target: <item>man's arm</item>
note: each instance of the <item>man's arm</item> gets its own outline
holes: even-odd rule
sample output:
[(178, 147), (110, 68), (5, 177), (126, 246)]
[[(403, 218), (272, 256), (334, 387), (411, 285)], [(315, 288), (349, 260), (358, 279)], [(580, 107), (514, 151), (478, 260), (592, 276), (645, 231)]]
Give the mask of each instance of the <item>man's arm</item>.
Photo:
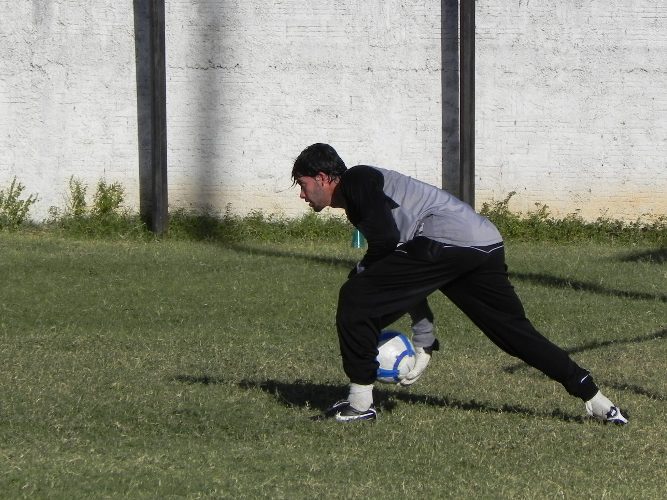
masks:
[(368, 244), (367, 251), (359, 264), (360, 268), (366, 268), (395, 250), (400, 238), (400, 234), (392, 214), (391, 210), (397, 207), (396, 203), (385, 195), (383, 190), (384, 176), (377, 170), (367, 166), (356, 166), (349, 169), (345, 174), (341, 185), (346, 203), (346, 213), (351, 223), (361, 231)]

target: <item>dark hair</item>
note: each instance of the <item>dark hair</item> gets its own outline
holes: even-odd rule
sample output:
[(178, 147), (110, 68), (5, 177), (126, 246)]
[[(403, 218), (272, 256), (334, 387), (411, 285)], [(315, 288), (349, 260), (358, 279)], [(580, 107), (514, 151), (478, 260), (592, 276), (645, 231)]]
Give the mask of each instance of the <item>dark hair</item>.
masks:
[(338, 178), (348, 169), (333, 147), (327, 144), (317, 143), (309, 146), (301, 152), (295, 161), (292, 171), (292, 178), (295, 183), (298, 178), (303, 176), (314, 177), (320, 172), (324, 173), (333, 179)]

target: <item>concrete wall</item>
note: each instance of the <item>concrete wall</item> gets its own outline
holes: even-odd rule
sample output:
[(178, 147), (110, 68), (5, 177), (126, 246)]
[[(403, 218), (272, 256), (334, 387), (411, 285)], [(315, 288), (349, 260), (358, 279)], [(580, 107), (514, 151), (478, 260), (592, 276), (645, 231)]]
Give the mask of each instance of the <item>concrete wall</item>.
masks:
[(330, 142), (350, 166), (359, 162), (375, 162), (399, 166), (430, 182), (439, 183), (441, 175), (440, 35), (440, 2), (425, 0), (409, 2), (378, 0), (340, 0), (334, 1), (287, 0), (280, 1), (208, 2), (170, 1), (167, 17), (168, 85), (171, 201), (176, 204), (195, 204), (224, 208), (227, 203), (240, 210), (257, 209), (295, 214), (307, 208), (291, 184), (290, 173), (293, 160), (304, 147), (315, 142)]
[(5, 189), (14, 176), (26, 186), (26, 191), (38, 194), (40, 200), (32, 216), (43, 217), (50, 205), (63, 206), (69, 176), (75, 175), (85, 182), (95, 183), (102, 178), (127, 180), (126, 186), (130, 200), (136, 195), (137, 161), (136, 104), (136, 83), (134, 73), (134, 37), (131, 5), (121, 7), (113, 2), (41, 1), (4, 1), (0, 2), (0, 148), (0, 189)]
[[(333, 144), (348, 164), (372, 163), (397, 169), (436, 185), (456, 183), (457, 145), (457, 1), (339, 0), (166, 1), (166, 24), (170, 206), (246, 212), (255, 209), (297, 215), (307, 209), (289, 180), (290, 164), (303, 147), (318, 140)], [(556, 212), (634, 218), (646, 213), (667, 213), (667, 12), (662, 0), (560, 2), (515, 0), (477, 0), (477, 205), (516, 190), (514, 209), (531, 210), (535, 202), (546, 203)], [(124, 183), (129, 207), (139, 209), (140, 175), (147, 159), (143, 79), (145, 75), (141, 49), (145, 36), (145, 1), (0, 0), (0, 190), (15, 176), (41, 198), (32, 215), (45, 218), (49, 206), (64, 206), (68, 179), (73, 175), (92, 186), (101, 178)]]
[(534, 202), (545, 203), (557, 213), (565, 214), (577, 211), (589, 219), (602, 215), (632, 219), (646, 213), (667, 214), (667, 4), (662, 0), (583, 0), (573, 1), (483, 0), (477, 2), (477, 199), (502, 199), (508, 191), (517, 191), (516, 202), (510, 206), (518, 210), (534, 209)]

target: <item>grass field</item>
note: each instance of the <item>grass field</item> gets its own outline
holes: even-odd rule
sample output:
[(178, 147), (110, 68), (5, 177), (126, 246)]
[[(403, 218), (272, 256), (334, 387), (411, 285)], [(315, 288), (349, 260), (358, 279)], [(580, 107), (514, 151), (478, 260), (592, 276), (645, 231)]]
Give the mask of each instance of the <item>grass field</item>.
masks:
[[(422, 381), (409, 390), (384, 385), (375, 390), (381, 418), (375, 423), (345, 425), (308, 419), (346, 393), (333, 321), (338, 288), (360, 252), (342, 244), (316, 242), (221, 244), (198, 242), (83, 241), (20, 233), (0, 233), (0, 498), (380, 498), (665, 498), (667, 462), (666, 402), (667, 268), (664, 248), (596, 244), (508, 243), (508, 260), (514, 283), (534, 324), (591, 370), (607, 394), (630, 412), (631, 425), (621, 428), (584, 419), (583, 403), (568, 396), (561, 387), (498, 350), (441, 296), (432, 299), (442, 346)], [(404, 319), (394, 326), (407, 330)]]

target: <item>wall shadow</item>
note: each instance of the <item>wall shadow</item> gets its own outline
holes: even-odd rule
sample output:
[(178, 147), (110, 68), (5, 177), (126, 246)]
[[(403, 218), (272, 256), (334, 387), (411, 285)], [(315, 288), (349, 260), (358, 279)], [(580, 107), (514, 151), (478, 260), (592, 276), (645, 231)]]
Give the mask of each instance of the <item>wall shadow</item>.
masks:
[[(219, 35), (222, 31), (221, 15), (216, 7), (208, 4), (197, 3), (195, 7), (202, 26), (207, 26), (211, 29), (197, 31), (196, 49), (198, 50), (196, 61), (185, 63), (185, 71), (192, 70), (193, 79), (189, 96), (206, 104), (199, 107), (197, 135), (190, 138), (194, 143), (190, 148), (194, 153), (190, 167), (197, 171), (191, 176), (195, 179), (196, 193), (195, 206), (205, 209), (213, 208), (216, 177), (214, 173), (218, 159), (217, 145), (220, 140), (219, 128), (221, 109), (221, 92), (216, 70), (222, 66), (216, 61), (221, 55)], [(153, 129), (152, 116), (153, 98), (152, 73), (151, 0), (133, 0), (136, 84), (140, 214), (143, 220), (150, 220), (152, 213), (152, 143)], [(192, 108), (198, 108), (194, 102)]]
[(225, 77), (225, 62), (221, 59), (226, 52), (223, 47), (224, 17), (226, 7), (218, 2), (196, 2), (194, 7), (198, 20), (199, 29), (195, 31), (196, 48), (191, 61), (184, 63), (188, 72), (188, 81), (191, 86), (191, 95), (187, 98), (193, 100), (190, 104), (197, 116), (196, 137), (192, 137), (193, 161), (192, 168), (197, 170), (193, 176), (196, 195), (195, 206), (202, 210), (214, 213), (225, 203), (220, 192), (221, 183), (218, 171), (224, 163), (222, 156), (222, 144), (225, 138), (220, 128), (225, 111), (222, 100)]

